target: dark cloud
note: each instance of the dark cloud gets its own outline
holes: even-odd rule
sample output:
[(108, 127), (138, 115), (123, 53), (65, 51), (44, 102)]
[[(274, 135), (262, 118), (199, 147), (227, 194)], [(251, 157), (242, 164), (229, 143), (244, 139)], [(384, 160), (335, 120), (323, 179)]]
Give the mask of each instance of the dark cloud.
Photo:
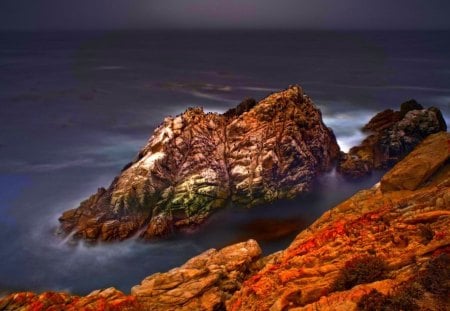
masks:
[(450, 9), (450, 0), (380, 0), (376, 1), (362, 0), (313, 0), (309, 1), (295, 0), (166, 0), (77, 0), (0, 0), (0, 29), (75, 29), (130, 28), (284, 28), (355, 29), (450, 29), (450, 21), (447, 16)]

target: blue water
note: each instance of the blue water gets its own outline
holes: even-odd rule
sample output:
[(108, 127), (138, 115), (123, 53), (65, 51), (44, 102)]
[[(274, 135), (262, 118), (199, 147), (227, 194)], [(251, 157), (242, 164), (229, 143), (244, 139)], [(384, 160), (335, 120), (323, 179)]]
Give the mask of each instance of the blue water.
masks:
[(261, 98), (271, 92), (285, 88), (291, 84), (300, 84), (322, 110), (325, 122), (334, 129), (342, 149), (346, 150), (364, 137), (359, 129), (374, 113), (386, 108), (397, 108), (402, 101), (414, 98), (424, 105), (440, 107), (449, 123), (450, 108), (450, 32), (297, 32), (280, 31), (164, 32), (127, 31), (120, 32), (0, 33), (0, 292), (16, 290), (68, 290), (81, 294), (97, 288), (115, 286), (125, 291), (151, 273), (167, 270), (184, 262), (188, 258), (210, 247), (218, 247), (252, 237), (258, 238), (266, 254), (286, 247), (296, 234), (292, 233), (270, 239), (265, 231), (276, 230), (264, 221), (275, 219), (281, 221), (292, 220), (300, 231), (322, 213), (359, 189), (371, 186), (378, 180), (379, 174), (358, 183), (345, 182), (331, 173), (320, 180), (314, 194), (291, 201), (251, 210), (226, 210), (213, 216), (204, 227), (185, 236), (157, 243), (141, 243), (134, 241), (89, 247), (81, 243), (73, 248), (53, 235), (61, 211), (74, 207), (101, 186), (107, 186), (119, 171), (135, 154), (166, 115), (176, 115), (190, 106), (203, 106), (205, 110), (222, 112), (235, 105), (245, 97)]

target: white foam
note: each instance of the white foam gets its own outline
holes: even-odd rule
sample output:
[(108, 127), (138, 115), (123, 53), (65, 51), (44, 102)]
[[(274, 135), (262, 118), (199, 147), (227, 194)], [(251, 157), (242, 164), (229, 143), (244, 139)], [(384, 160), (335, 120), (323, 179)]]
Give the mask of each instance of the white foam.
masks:
[(324, 123), (333, 130), (336, 136), (337, 141), (342, 151), (347, 152), (350, 148), (359, 144), (367, 135), (360, 130), (370, 119), (375, 113), (369, 110), (360, 110), (358, 111), (351, 111), (339, 113), (331, 114), (324, 114), (323, 119)]
[(365, 137), (366, 136), (362, 133), (358, 132), (354, 134), (354, 135), (337, 138), (337, 142), (339, 146), (342, 151), (347, 152), (353, 147), (359, 145)]

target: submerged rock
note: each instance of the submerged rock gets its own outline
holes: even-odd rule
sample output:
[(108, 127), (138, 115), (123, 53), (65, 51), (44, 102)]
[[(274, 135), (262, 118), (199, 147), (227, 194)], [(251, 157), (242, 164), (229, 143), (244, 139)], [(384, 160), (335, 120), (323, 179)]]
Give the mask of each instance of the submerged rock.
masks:
[(352, 178), (358, 178), (371, 173), (373, 169), (380, 169), (390, 167), (406, 156), (409, 152), (425, 138), (429, 135), (441, 131), (446, 131), (447, 127), (444, 119), (439, 109), (432, 107), (426, 110), (414, 100), (409, 100), (401, 105), (400, 111), (396, 111), (388, 109), (375, 115), (363, 128), (363, 130), (372, 132), (361, 144), (350, 149), (349, 153), (342, 153), (336, 170), (345, 176)]
[(321, 114), (308, 96), (304, 95), (300, 87), (294, 86), (284, 91), (272, 94), (258, 103), (249, 99), (222, 115), (214, 113), (204, 113), (202, 108), (191, 108), (175, 118), (169, 117), (157, 128), (147, 144), (132, 163), (128, 164), (107, 189), (100, 189), (76, 209), (65, 212), (60, 218), (62, 232), (73, 233), (73, 237), (89, 240), (122, 240), (136, 234), (146, 239), (168, 235), (182, 227), (200, 224), (216, 209), (226, 206), (229, 202), (247, 207), (283, 198), (291, 198), (300, 193), (308, 191), (316, 175), (331, 168), (333, 162), (338, 157), (339, 149), (333, 132), (323, 124)]
[[(324, 214), (307, 229), (300, 233), (286, 250), (261, 258), (261, 251), (257, 243), (252, 240), (232, 245), (220, 250), (209, 250), (193, 258), (180, 267), (161, 273), (151, 275), (131, 290), (131, 295), (126, 295), (112, 288), (95, 292), (83, 297), (62, 293), (15, 293), (0, 299), (0, 310), (203, 310), (272, 310), (445, 310), (449, 304), (450, 286), (450, 133), (442, 132), (429, 136), (409, 155), (384, 176), (381, 182), (370, 189), (362, 191)], [(420, 172), (412, 185), (408, 182), (415, 172)]]

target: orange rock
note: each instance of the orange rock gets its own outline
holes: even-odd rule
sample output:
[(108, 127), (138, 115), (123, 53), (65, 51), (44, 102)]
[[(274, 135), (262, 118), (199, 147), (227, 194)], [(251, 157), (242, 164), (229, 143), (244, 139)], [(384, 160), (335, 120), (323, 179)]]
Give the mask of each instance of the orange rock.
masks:
[(397, 190), (415, 190), (442, 166), (450, 157), (450, 150), (449, 146), (450, 138), (450, 134), (446, 132), (440, 132), (429, 136), (424, 140), (420, 147), (411, 152), (402, 162), (397, 165), (391, 171), (384, 175), (381, 181), (381, 189), (383, 192)]
[[(443, 253), (450, 254), (450, 238), (447, 233), (450, 223), (449, 205), (436, 204), (437, 198), (443, 198), (449, 193), (450, 179), (449, 164), (442, 155), (440, 165), (425, 165), (422, 176), (428, 176), (428, 181), (419, 183), (415, 190), (381, 191), (379, 185), (361, 192), (327, 212), (306, 230), (300, 233), (288, 248), (274, 257), (272, 263), (268, 264), (246, 282), (226, 303), (229, 310), (356, 310), (358, 302), (374, 288), (385, 295), (395, 292), (400, 287), (414, 282), (426, 295), (408, 298), (424, 308), (435, 310), (447, 303), (434, 294), (427, 292), (426, 288), (414, 281), (432, 258)], [(418, 146), (411, 156), (398, 163), (386, 176), (404, 176), (408, 178), (415, 173), (408, 170), (408, 162), (420, 154), (424, 159), (436, 156), (449, 134), (441, 133), (431, 136)], [(335, 282), (346, 275), (348, 288), (336, 290)], [(370, 268), (384, 266), (386, 270), (384, 274)], [(450, 267), (442, 267), (442, 273), (446, 273)], [(405, 174), (395, 174), (400, 168)], [(427, 230), (419, 230), (419, 226), (426, 226)], [(438, 286), (444, 287), (449, 285), (444, 282)], [(430, 162), (438, 161), (430, 158)], [(358, 261), (357, 258), (367, 258)]]

